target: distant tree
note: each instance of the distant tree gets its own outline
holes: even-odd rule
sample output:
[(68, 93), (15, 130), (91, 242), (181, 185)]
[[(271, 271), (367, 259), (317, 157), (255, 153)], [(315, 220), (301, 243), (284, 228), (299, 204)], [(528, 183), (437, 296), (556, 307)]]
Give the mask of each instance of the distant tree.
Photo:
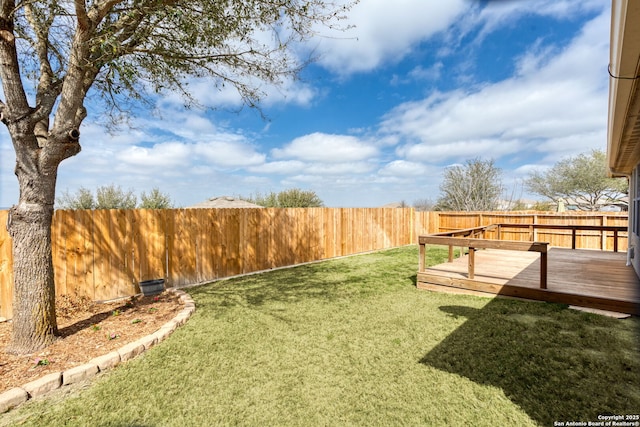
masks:
[(555, 206), (556, 205), (552, 202), (537, 201), (532, 207), (531, 209), (537, 211), (550, 211), (554, 210)]
[(429, 211), (433, 210), (435, 206), (435, 202), (430, 199), (419, 199), (415, 201), (414, 200), (413, 206), (416, 211)]
[(134, 209), (137, 204), (137, 199), (132, 190), (124, 191), (118, 186), (111, 184), (111, 185), (99, 187), (96, 192), (96, 209)]
[(245, 200), (251, 203), (268, 208), (273, 207), (277, 207), (277, 194), (273, 192), (267, 193), (269, 194), (263, 195), (259, 192), (254, 196), (250, 196), (246, 198), (241, 197), (241, 199)]
[(520, 199), (510, 202), (510, 206), (508, 208), (509, 211), (520, 211), (527, 210), (528, 208), (527, 204)]
[(137, 199), (132, 189), (126, 192), (121, 189), (121, 187), (111, 184), (106, 186), (102, 186), (97, 189), (96, 198), (88, 188), (80, 187), (75, 194), (71, 194), (68, 190), (63, 192), (62, 196), (56, 200), (59, 209), (136, 209)]
[(171, 197), (167, 194), (162, 193), (157, 187), (151, 190), (149, 194), (143, 191), (140, 196), (141, 202), (139, 207), (145, 209), (169, 209), (173, 207)]
[(59, 209), (75, 210), (80, 209), (94, 209), (96, 204), (92, 191), (84, 187), (80, 187), (75, 194), (71, 194), (67, 189), (62, 193), (61, 197), (56, 200)]
[(628, 184), (626, 178), (610, 178), (607, 174), (606, 154), (601, 150), (592, 150), (589, 154), (585, 153), (557, 162), (552, 168), (545, 172), (538, 171), (531, 173), (525, 184), (530, 192), (544, 196), (556, 203), (561, 199), (567, 204), (576, 206), (579, 210), (596, 211), (606, 205), (619, 204), (628, 204), (627, 198)]
[(477, 158), (467, 161), (465, 165), (458, 165), (446, 168), (444, 172), (443, 182), (440, 186), (441, 194), (435, 206), (436, 210), (459, 211), (481, 211), (496, 210), (503, 190), (501, 178), (501, 170), (495, 166), (493, 160), (482, 160)]
[(251, 197), (246, 200), (261, 206), (266, 207), (293, 208), (296, 207), (320, 207), (325, 206), (323, 202), (315, 192), (311, 190), (302, 190), (297, 188), (293, 188), (276, 193), (272, 192), (264, 196), (259, 193), (254, 197)]

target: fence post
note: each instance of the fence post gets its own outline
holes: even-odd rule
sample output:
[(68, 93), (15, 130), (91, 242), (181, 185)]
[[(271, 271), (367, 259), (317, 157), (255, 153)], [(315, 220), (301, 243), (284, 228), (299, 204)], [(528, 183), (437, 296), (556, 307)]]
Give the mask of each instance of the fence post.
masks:
[[(602, 229), (601, 234), (601, 250), (605, 251), (606, 249), (607, 251), (607, 231)], [(606, 214), (602, 214), (601, 219), (601, 225), (605, 227), (608, 223)], [(615, 242), (614, 245), (615, 247)]]
[(546, 245), (544, 251), (540, 253), (540, 288), (543, 289), (547, 289), (547, 247)]
[(409, 243), (412, 244), (418, 240), (419, 233), (418, 228), (418, 224), (422, 222), (420, 218), (420, 215), (414, 208), (411, 215), (412, 219), (412, 222), (411, 239)]
[(468, 278), (470, 279), (474, 279), (475, 271), (474, 272), (475, 266), (475, 248), (471, 247), (469, 247), (468, 262)]

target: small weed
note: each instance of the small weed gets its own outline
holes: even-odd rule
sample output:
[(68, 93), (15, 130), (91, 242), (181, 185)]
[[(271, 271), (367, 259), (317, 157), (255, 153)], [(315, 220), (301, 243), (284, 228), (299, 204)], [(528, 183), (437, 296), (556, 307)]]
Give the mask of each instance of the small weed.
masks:
[(111, 312), (112, 316), (119, 316), (121, 314), (120, 310), (115, 310)]
[(157, 311), (158, 311), (158, 309), (154, 307), (149, 308), (149, 313), (153, 313)]
[(115, 333), (109, 333), (106, 335), (108, 340), (113, 340), (119, 338), (119, 335)]
[(142, 320), (140, 319), (135, 319), (131, 321), (132, 324), (136, 324), (142, 322)]
[(90, 328), (94, 331), (98, 331), (101, 330), (101, 326), (100, 326), (96, 324), (95, 324)]
[(45, 366), (50, 364), (49, 360), (45, 358), (36, 358), (34, 362), (34, 368), (35, 368), (39, 366)]

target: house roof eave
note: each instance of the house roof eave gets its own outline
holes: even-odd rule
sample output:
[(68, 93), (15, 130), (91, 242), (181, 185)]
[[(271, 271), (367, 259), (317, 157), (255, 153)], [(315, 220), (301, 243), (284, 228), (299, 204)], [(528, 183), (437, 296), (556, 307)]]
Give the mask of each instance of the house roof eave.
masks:
[(611, 42), (609, 73), (610, 71), (609, 94), (608, 141), (607, 146), (608, 162), (612, 175), (629, 175), (636, 164), (640, 163), (640, 28), (637, 24), (640, 20), (640, 2), (632, 0), (612, 0)]

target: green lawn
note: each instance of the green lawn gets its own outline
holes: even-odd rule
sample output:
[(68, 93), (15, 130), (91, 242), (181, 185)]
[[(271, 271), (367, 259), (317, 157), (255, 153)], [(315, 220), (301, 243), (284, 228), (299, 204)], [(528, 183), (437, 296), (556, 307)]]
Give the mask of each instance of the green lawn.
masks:
[[(149, 426), (267, 425), (286, 426), (345, 425), (448, 425), (499, 426), (553, 425), (554, 421), (596, 421), (599, 414), (639, 413), (640, 409), (640, 321), (636, 319), (619, 320), (578, 312), (560, 305), (431, 293), (416, 290), (417, 247), (406, 247), (218, 282), (189, 290), (198, 307), (191, 320), (161, 345), (93, 381), (91, 387), (58, 392), (0, 416), (0, 425)], [(430, 249), (429, 260), (446, 257), (446, 250)]]

